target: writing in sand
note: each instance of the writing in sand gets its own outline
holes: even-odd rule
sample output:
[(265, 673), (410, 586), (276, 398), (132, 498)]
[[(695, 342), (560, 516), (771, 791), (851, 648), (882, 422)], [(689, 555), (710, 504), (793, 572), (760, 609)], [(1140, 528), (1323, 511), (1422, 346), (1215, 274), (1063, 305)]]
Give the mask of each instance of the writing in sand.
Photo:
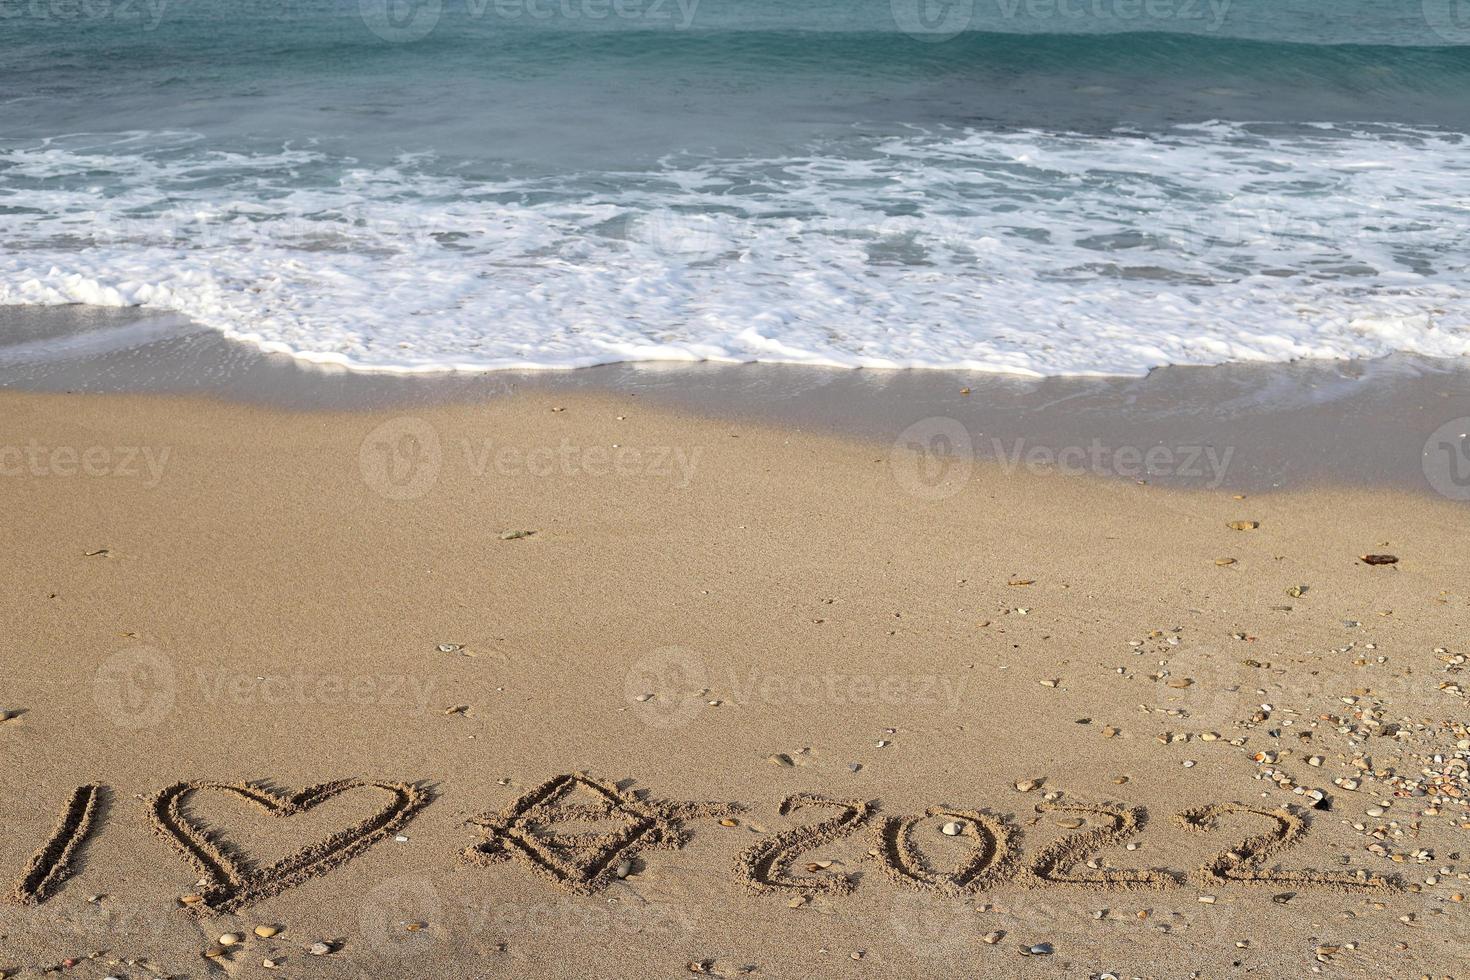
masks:
[[(1359, 870), (1290, 870), (1274, 862), (1310, 833), (1310, 812), (1291, 807), (1216, 801), (1183, 808), (1171, 816), (1175, 824), (1204, 838), (1230, 816), (1260, 824), (1249, 836), (1204, 848), (1203, 862), (1190, 871), (1154, 867), (1116, 868), (1091, 858), (1109, 848), (1124, 847), (1143, 834), (1150, 820), (1146, 808), (1117, 802), (1080, 802), (1051, 791), (1033, 809), (1071, 832), (1028, 849), (1013, 815), (938, 804), (919, 814), (885, 814), (878, 802), (797, 793), (780, 802), (778, 815), (804, 821), (792, 829), (763, 835), (733, 858), (733, 875), (755, 894), (844, 895), (859, 887), (859, 876), (829, 861), (800, 863), (801, 857), (849, 838), (869, 843), (865, 859), (880, 867), (883, 878), (905, 888), (951, 895), (971, 894), (1004, 884), (1026, 887), (1061, 885), (1109, 889), (1165, 889), (1186, 886), (1280, 886), (1346, 889), (1398, 888), (1398, 881)], [(177, 782), (147, 797), (146, 818), (155, 833), (178, 854), (200, 883), (179, 904), (198, 917), (230, 913), (326, 874), (403, 830), (435, 797), (422, 784), (354, 778), (327, 782), (290, 794), (259, 783), (202, 781)], [(515, 862), (554, 886), (581, 895), (594, 894), (630, 872), (636, 857), (684, 846), (699, 821), (736, 828), (749, 808), (741, 803), (668, 801), (581, 772), (554, 776), (497, 810), (470, 818), (462, 861), (483, 867)], [(223, 834), (191, 813), (189, 802), (203, 794), (217, 794), (285, 821), (347, 794), (375, 797), (381, 803), (366, 817), (271, 864), (259, 864)], [(66, 802), (55, 828), (22, 871), (11, 897), (22, 904), (42, 904), (72, 875), (89, 840), (101, 831), (110, 793), (106, 786), (91, 784), (77, 788)], [(937, 868), (921, 846), (919, 831), (932, 828), (969, 846), (957, 864)]]

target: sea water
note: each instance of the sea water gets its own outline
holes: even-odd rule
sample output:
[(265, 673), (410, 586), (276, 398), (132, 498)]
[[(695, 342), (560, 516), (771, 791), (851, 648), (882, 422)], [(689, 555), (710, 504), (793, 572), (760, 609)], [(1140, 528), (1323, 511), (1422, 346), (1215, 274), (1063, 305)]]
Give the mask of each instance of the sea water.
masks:
[(380, 371), (573, 366), (639, 360), (763, 361), (858, 367), (961, 367), (1036, 375), (1140, 373), (1158, 365), (1373, 356), (1397, 350), (1452, 357), (1470, 353), (1470, 3), (1448, 0), (336, 0), (0, 0), (0, 303), (134, 305), (172, 311), (270, 350)]

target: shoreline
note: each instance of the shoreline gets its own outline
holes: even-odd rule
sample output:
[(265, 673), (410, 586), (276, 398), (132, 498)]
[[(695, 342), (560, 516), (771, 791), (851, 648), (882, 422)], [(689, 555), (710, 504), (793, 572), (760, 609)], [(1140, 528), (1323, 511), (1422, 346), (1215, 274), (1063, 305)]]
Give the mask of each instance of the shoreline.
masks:
[(485, 404), (526, 393), (628, 395), (665, 408), (720, 419), (849, 436), (876, 444), (923, 441), (962, 459), (1040, 474), (1097, 475), (1177, 486), (1257, 492), (1324, 485), (1409, 489), (1466, 501), (1470, 492), (1441, 446), (1446, 427), (1470, 418), (1470, 365), (1402, 354), (1374, 361), (1326, 361), (1159, 368), (1142, 377), (1027, 377), (939, 369), (867, 370), (759, 364), (636, 362), (566, 370), (394, 375), (325, 369), (283, 354), (268, 354), (172, 315), (88, 307), (17, 307), (0, 309), (0, 320), (18, 340), (0, 350), (0, 390), (193, 394), (240, 404), (306, 411), (416, 410), (433, 406)]

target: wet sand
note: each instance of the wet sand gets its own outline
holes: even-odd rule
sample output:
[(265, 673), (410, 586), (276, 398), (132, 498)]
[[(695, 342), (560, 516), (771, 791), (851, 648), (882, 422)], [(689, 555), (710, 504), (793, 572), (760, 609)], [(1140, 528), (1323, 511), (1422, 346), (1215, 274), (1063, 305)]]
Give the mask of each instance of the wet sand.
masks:
[(1454, 469), (1440, 448), (1446, 426), (1470, 417), (1470, 369), (1454, 361), (1402, 356), (1370, 362), (1326, 361), (1156, 369), (1144, 378), (1028, 378), (972, 372), (851, 370), (756, 364), (624, 364), (570, 371), (395, 376), (354, 373), (309, 364), (225, 339), (175, 315), (76, 306), (0, 308), (0, 390), (187, 394), (295, 410), (406, 410), (435, 405), (475, 405), (528, 393), (634, 394), (646, 402), (711, 419), (733, 420), (864, 439), (881, 444), (939, 438), (961, 455), (1035, 473), (1084, 473), (1173, 486), (1256, 491), (1332, 484), (1417, 490), (1470, 500), (1470, 454)]

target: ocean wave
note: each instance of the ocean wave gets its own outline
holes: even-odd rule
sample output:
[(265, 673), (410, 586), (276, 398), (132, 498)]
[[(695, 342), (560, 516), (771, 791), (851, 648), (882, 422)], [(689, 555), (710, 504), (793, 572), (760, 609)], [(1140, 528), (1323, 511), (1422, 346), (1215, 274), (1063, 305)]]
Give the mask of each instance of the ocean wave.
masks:
[(194, 133), (136, 134), (0, 143), (0, 303), (136, 305), (178, 312), (229, 335), (301, 358), (381, 371), (572, 367), (626, 360), (768, 361), (853, 367), (957, 367), (1028, 374), (1137, 374), (1163, 364), (1374, 356), (1397, 350), (1447, 357), (1470, 354), (1470, 159), (1463, 134), (1395, 125), (1290, 127), (1215, 122), (1156, 133), (907, 129), (849, 135), (786, 157), (678, 160), (639, 172), (466, 177), (429, 154), (374, 166), (305, 146), (224, 153)]

